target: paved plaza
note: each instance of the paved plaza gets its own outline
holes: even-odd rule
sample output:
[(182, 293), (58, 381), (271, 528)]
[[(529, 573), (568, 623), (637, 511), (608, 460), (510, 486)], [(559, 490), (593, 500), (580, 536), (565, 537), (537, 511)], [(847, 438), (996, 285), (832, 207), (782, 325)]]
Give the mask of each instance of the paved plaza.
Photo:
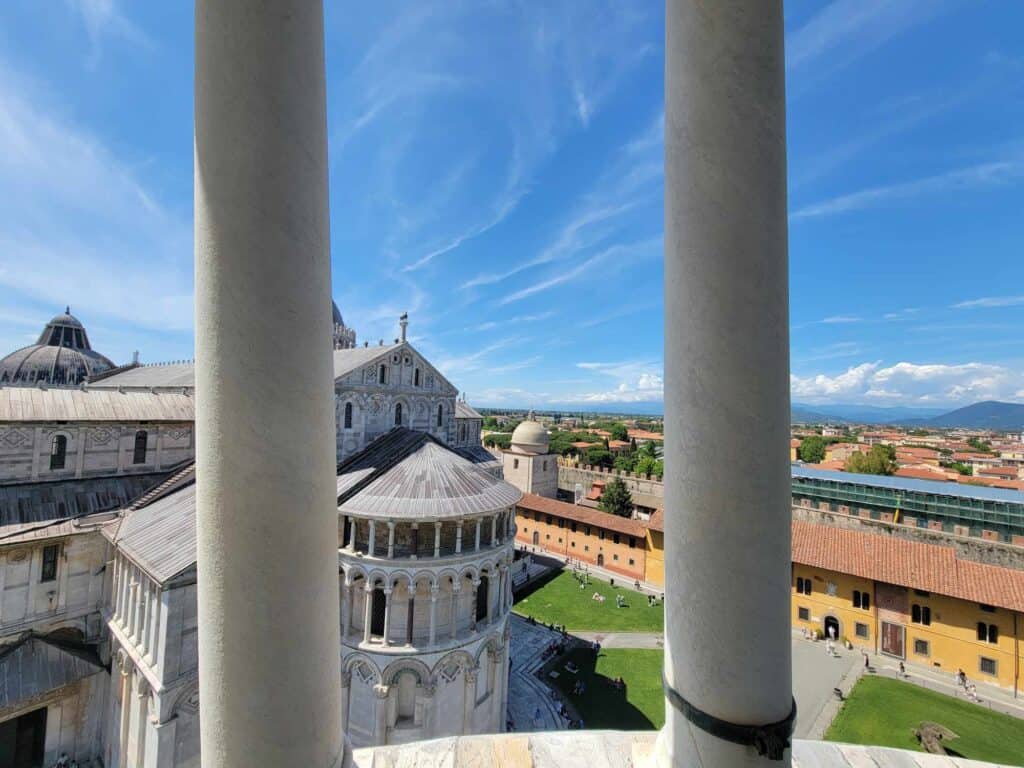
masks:
[[(557, 713), (562, 699), (553, 697), (550, 689), (536, 677), (536, 673), (546, 660), (541, 658), (543, 651), (552, 642), (560, 639), (561, 635), (540, 625), (531, 625), (523, 618), (513, 614), (510, 618), (511, 624), (511, 675), (509, 684), (508, 715), (516, 731), (539, 731), (565, 729), (567, 724)], [(540, 718), (535, 717), (539, 708)]]

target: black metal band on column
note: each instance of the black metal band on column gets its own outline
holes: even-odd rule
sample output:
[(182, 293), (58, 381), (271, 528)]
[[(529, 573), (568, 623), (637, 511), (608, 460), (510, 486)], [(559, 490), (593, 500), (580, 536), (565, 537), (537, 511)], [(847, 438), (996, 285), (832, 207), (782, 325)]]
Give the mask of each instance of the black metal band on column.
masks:
[(663, 673), (662, 680), (664, 693), (670, 704), (695, 726), (717, 738), (741, 745), (755, 747), (760, 756), (765, 756), (771, 760), (782, 761), (785, 750), (791, 746), (790, 738), (792, 735), (797, 712), (797, 706), (794, 698), (790, 714), (783, 720), (768, 725), (756, 726), (736, 724), (722, 720), (697, 708), (670, 686)]

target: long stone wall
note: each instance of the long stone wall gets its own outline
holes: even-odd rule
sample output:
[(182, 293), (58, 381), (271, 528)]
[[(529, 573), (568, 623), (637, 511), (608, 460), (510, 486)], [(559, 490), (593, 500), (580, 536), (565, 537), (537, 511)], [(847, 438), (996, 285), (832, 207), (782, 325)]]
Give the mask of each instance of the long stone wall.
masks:
[(605, 482), (617, 477), (625, 483), (633, 498), (634, 504), (645, 507), (654, 508), (663, 508), (663, 483), (654, 477), (584, 465), (577, 466), (559, 459), (558, 476), (558, 488), (563, 491), (573, 493), (577, 482), (581, 485), (585, 494), (596, 480)]

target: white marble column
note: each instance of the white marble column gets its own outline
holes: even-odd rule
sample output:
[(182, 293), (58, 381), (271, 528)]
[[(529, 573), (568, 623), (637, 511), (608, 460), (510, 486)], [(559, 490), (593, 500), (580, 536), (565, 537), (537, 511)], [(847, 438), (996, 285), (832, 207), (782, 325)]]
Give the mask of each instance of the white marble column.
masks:
[(145, 768), (175, 768), (176, 731), (177, 718), (173, 718), (163, 723), (147, 718), (145, 746)]
[(350, 700), (351, 684), (351, 672), (343, 670), (341, 676), (341, 727), (343, 731), (347, 729)]
[(388, 529), (388, 538), (387, 555), (388, 559), (394, 559), (395, 537), (396, 524), (392, 521), (387, 521)]
[(375, 554), (376, 523), (376, 521), (372, 519), (368, 521), (369, 530), (368, 535), (368, 544), (367, 555), (372, 558)]
[(439, 590), (437, 586), (432, 585), (430, 592), (429, 636), (427, 645), (434, 646), (436, 639), (436, 614), (437, 602)]
[[(331, 340), (331, 270), (329, 236), (323, 6), (309, 0), (195, 0), (195, 257), (198, 612), (201, 743), (203, 768), (257, 768), (289, 765), (328, 768), (341, 762), (339, 618), (337, 540), (335, 413)], [(238, 637), (260, 638), (239, 653)]]
[[(666, 680), (694, 706), (719, 719), (742, 725), (766, 725), (786, 719), (792, 706), (789, 611), (790, 514), (787, 224), (783, 23), (782, 0), (668, 0), (666, 21), (665, 108), (665, 429)], [(695, 726), (670, 705), (658, 748), (664, 766), (779, 766), (751, 748), (727, 742)], [(724, 458), (746, 456), (740, 476)]]
[(434, 558), (438, 558), (440, 555), (441, 533), (441, 522), (434, 522), (435, 529), (434, 546)]
[(450, 607), (450, 635), (452, 640), (456, 639), (458, 626), (458, 602), (461, 591), (461, 576), (452, 580), (452, 585)]
[(351, 629), (351, 624), (354, 592), (353, 585), (346, 577), (343, 587), (343, 594), (341, 604), (341, 620), (342, 624), (341, 635), (342, 640), (347, 639)]
[(462, 550), (463, 521), (458, 519), (457, 524), (456, 533), (455, 554), (461, 554)]
[(474, 551), (479, 552), (480, 548), (482, 518), (476, 518), (475, 532)]
[(491, 520), (491, 540), (490, 545), (492, 548), (497, 546), (498, 541), (496, 536), (497, 526), (497, 515), (492, 515)]

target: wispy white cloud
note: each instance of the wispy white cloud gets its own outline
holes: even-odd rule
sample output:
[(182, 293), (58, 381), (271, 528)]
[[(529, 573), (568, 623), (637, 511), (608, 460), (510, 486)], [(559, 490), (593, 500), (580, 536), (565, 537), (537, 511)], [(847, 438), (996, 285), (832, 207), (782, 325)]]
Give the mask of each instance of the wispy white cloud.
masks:
[(791, 213), (789, 218), (796, 220), (837, 215), (872, 207), (894, 200), (911, 200), (923, 196), (1009, 184), (1018, 181), (1024, 173), (1024, 165), (1019, 158), (1008, 160), (984, 163), (914, 180), (870, 188), (804, 206)]
[(786, 48), (786, 67), (789, 72), (799, 72), (820, 78), (852, 63), (911, 29), (925, 24), (956, 5), (952, 0), (833, 0), (809, 19), (805, 24), (787, 35)]
[(151, 38), (121, 12), (115, 0), (66, 0), (67, 4), (79, 15), (86, 29), (90, 43), (90, 64), (95, 64), (100, 57), (102, 40), (106, 37), (118, 38), (139, 46), (149, 47), (153, 45)]
[(664, 386), (661, 362), (634, 360), (611, 362), (578, 362), (575, 367), (610, 377), (615, 383), (613, 388), (574, 393), (561, 399), (565, 402), (576, 403), (624, 403), (659, 402), (663, 400)]
[(190, 219), (159, 203), (159, 195), (147, 188), (129, 163), (114, 153), (103, 141), (62, 114), (61, 108), (49, 98), (45, 87), (20, 77), (0, 62), (0, 181), (0, 196), (5, 202), (0, 209), (0, 283), (15, 297), (59, 308), (68, 303), (90, 318), (117, 320), (138, 328), (185, 331), (192, 328), (192, 236)]
[(862, 318), (856, 316), (842, 315), (836, 315), (834, 316), (830, 316), (823, 318), (820, 322), (827, 325), (832, 324), (848, 324), (861, 322)]
[(872, 402), (910, 404), (959, 404), (984, 400), (1021, 399), (1020, 391), (1024, 384), (1024, 372), (1002, 365), (974, 362), (959, 364), (920, 364), (901, 362), (885, 367), (879, 362), (864, 362), (838, 374), (791, 375), (792, 396), (807, 402)]
[(498, 301), (499, 305), (505, 305), (521, 300), (592, 273), (599, 265), (607, 264), (609, 269), (621, 268), (639, 256), (650, 255), (657, 252), (662, 241), (660, 237), (632, 243), (614, 245), (585, 260), (569, 270), (557, 273), (543, 280), (536, 282), (505, 296)]
[(919, 312), (919, 308), (904, 308), (902, 309), (886, 313), (882, 316), (887, 320), (894, 320), (906, 318)]
[(953, 305), (953, 308), (960, 309), (987, 308), (997, 308), (1024, 305), (1024, 295), (1017, 295), (1015, 296), (983, 297), (970, 300), (962, 301)]

